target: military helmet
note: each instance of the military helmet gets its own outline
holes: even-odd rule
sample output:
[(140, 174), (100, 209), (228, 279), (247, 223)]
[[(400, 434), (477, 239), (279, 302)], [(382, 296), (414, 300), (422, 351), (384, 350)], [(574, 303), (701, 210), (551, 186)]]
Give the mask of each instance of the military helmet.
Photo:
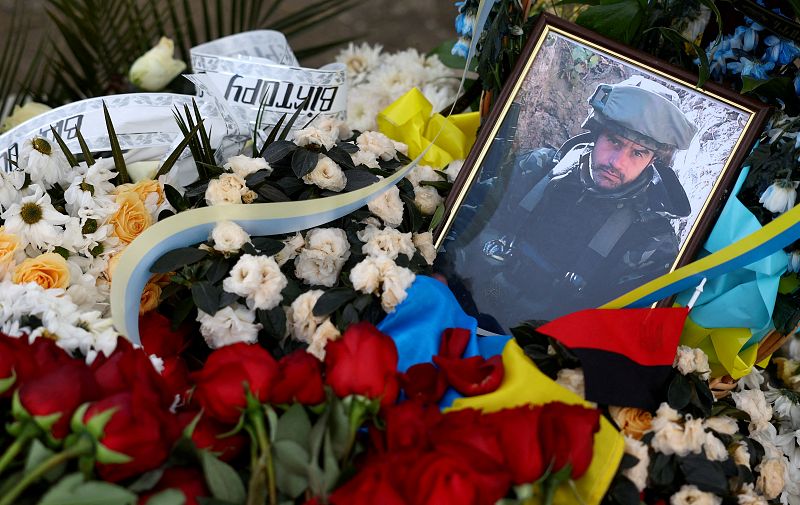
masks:
[(582, 127), (589, 130), (608, 129), (615, 129), (623, 136), (636, 143), (658, 152), (681, 150), (687, 149), (697, 131), (696, 126), (690, 122), (679, 108), (680, 100), (677, 93), (660, 84), (640, 76), (634, 76), (616, 84), (600, 84), (588, 101), (592, 108)]

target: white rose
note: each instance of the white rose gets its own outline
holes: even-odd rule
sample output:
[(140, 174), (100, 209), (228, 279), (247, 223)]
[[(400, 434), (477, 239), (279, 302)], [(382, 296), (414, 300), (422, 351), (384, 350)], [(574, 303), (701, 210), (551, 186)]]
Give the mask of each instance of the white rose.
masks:
[(327, 156), (320, 155), (317, 163), (314, 169), (301, 179), (307, 184), (313, 184), (323, 189), (327, 189), (332, 191), (339, 192), (345, 188), (347, 181), (346, 177), (340, 166)]
[(347, 123), (334, 117), (328, 116), (321, 116), (311, 124), (322, 131), (326, 132), (336, 139), (341, 140), (347, 139), (353, 135), (353, 131), (348, 127)]
[(368, 226), (364, 234), (358, 237), (363, 240), (362, 236), (367, 237), (366, 243), (362, 247), (362, 253), (371, 256), (386, 256), (394, 260), (401, 254), (405, 254), (408, 258), (412, 258), (416, 250), (413, 242), (411, 233), (402, 233), (393, 228), (378, 229), (373, 227)]
[(306, 249), (318, 250), (335, 256), (342, 257), (346, 260), (350, 254), (350, 247), (345, 230), (338, 228), (315, 228), (307, 232), (305, 239), (305, 245)]
[(359, 150), (355, 153), (351, 154), (351, 158), (355, 166), (364, 165), (369, 168), (381, 168), (377, 160), (377, 156), (371, 152)]
[(290, 335), (296, 340), (307, 343), (311, 343), (312, 337), (316, 331), (318, 325), (322, 323), (326, 318), (313, 315), (313, 308), (320, 297), (324, 294), (324, 290), (311, 290), (300, 295), (292, 302), (287, 313), (287, 324)]
[(187, 67), (183, 61), (173, 58), (174, 44), (170, 38), (162, 37), (158, 44), (137, 59), (131, 67), (128, 75), (130, 82), (139, 88), (148, 91), (158, 91), (162, 89)]
[(712, 461), (726, 461), (729, 457), (728, 451), (723, 442), (711, 433), (706, 433), (706, 438), (703, 445), (705, 454), (708, 459)]
[(248, 307), (258, 309), (269, 310), (277, 306), (282, 299), (282, 291), (288, 283), (280, 268), (272, 257), (244, 254), (237, 262), (230, 272), (229, 276), (223, 282), (223, 290), (246, 298)]
[(272, 168), (266, 161), (264, 158), (252, 158), (245, 155), (238, 155), (228, 159), (227, 163), (225, 163), (224, 168), (231, 171), (243, 179), (252, 174), (261, 170), (267, 170), (268, 174), (272, 172)]
[(449, 182), (454, 182), (455, 181), (463, 166), (464, 160), (454, 160), (446, 167), (445, 172), (447, 176)]
[(326, 346), (329, 341), (337, 340), (341, 334), (334, 324), (329, 319), (325, 319), (325, 321), (318, 325), (311, 337), (310, 343), (307, 349), (307, 352), (313, 355), (320, 361), (324, 361), (326, 353)]
[(648, 468), (650, 459), (647, 445), (640, 441), (626, 435), (625, 437), (625, 452), (637, 458), (638, 462), (634, 466), (623, 471), (623, 475), (632, 481), (639, 491), (643, 491), (646, 486), (648, 473)]
[(432, 237), (432, 232), (425, 232), (423, 233), (413, 233), (412, 239), (414, 244), (422, 256), (426, 261), (428, 265), (433, 265), (436, 255), (436, 250), (433, 244)]
[(377, 216), (388, 226), (395, 228), (402, 224), (404, 206), (399, 194), (399, 188), (393, 186), (381, 194), (369, 201), (367, 205), (369, 210)]
[(218, 179), (214, 179), (210, 181), (205, 194), (205, 200), (209, 206), (228, 204), (242, 204), (242, 196), (248, 192), (244, 179), (235, 174), (226, 174), (221, 175)]
[(295, 268), (295, 275), (309, 285), (319, 285), (329, 287), (334, 286), (338, 280), (342, 268), (346, 260), (334, 255), (319, 250), (315, 250), (306, 248), (299, 253), (294, 262)]
[(379, 288), (381, 280), (381, 268), (379, 264), (380, 259), (368, 256), (352, 268), (350, 272), (349, 277), (354, 289), (366, 294), (371, 294), (376, 292)]
[(382, 288), (381, 303), (383, 310), (387, 313), (392, 313), (397, 305), (407, 298), (407, 288), (412, 284), (415, 279), (415, 274), (409, 269), (393, 264), (389, 267), (382, 270)]
[(284, 245), (283, 249), (274, 255), (274, 258), (278, 265), (282, 266), (287, 262), (294, 259), (304, 246), (305, 244), (305, 240), (299, 232), (290, 238), (283, 241)]
[(756, 483), (756, 489), (768, 499), (773, 499), (778, 497), (784, 488), (785, 482), (784, 477), (785, 467), (785, 463), (782, 457), (780, 458), (764, 459), (755, 470), (760, 473)]
[(247, 309), (237, 304), (233, 304), (218, 311), (212, 316), (198, 309), (197, 321), (201, 323), (200, 330), (208, 346), (214, 349), (240, 342), (251, 343), (256, 343), (258, 333), (262, 328), (261, 324), (255, 322), (255, 312)]
[(209, 237), (214, 243), (213, 248), (219, 252), (228, 253), (234, 253), (239, 251), (244, 245), (250, 241), (250, 237), (244, 229), (234, 222), (228, 221), (217, 222)]
[(372, 131), (368, 131), (361, 134), (356, 140), (359, 149), (370, 152), (385, 161), (393, 159), (396, 155), (396, 149), (393, 141), (385, 135), (379, 132)]
[(692, 485), (683, 485), (679, 491), (671, 496), (670, 501), (670, 505), (721, 505), (722, 499), (710, 493), (701, 491), (696, 487)]
[(161, 165), (160, 161), (136, 161), (138, 162), (127, 163), (126, 168), (129, 176), (134, 183), (144, 180), (153, 180)]
[(556, 383), (557, 383), (565, 388), (583, 398), (585, 398), (585, 390), (584, 375), (582, 369), (560, 369), (557, 374)]
[(329, 150), (335, 146), (337, 138), (331, 131), (328, 131), (312, 126), (298, 130), (294, 134), (294, 143), (299, 146), (315, 145), (324, 147)]
[(52, 110), (49, 106), (36, 102), (29, 102), (21, 106), (18, 105), (14, 107), (12, 114), (5, 118), (5, 119), (0, 127), (0, 133), (6, 132), (30, 119), (49, 111)]
[(428, 186), (414, 186), (414, 192), (415, 196), (414, 201), (415, 204), (423, 215), (433, 215), (438, 207), (445, 200), (434, 187)]

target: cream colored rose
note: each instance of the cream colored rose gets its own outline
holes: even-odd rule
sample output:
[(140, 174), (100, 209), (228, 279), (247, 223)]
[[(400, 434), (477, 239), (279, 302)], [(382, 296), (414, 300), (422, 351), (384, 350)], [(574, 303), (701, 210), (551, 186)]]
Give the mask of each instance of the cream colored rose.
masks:
[(235, 174), (226, 174), (221, 175), (219, 178), (210, 181), (205, 194), (205, 200), (209, 206), (228, 204), (241, 204), (243, 195), (248, 191), (244, 179)]
[(302, 178), (305, 183), (315, 185), (323, 189), (327, 189), (332, 191), (339, 192), (345, 188), (347, 181), (346, 177), (340, 166), (328, 157), (321, 154), (314, 169)]
[(271, 173), (272, 169), (265, 159), (260, 157), (256, 158), (252, 158), (245, 155), (238, 155), (228, 159), (227, 163), (224, 166), (225, 169), (230, 170), (235, 174), (244, 179), (249, 175), (261, 170), (267, 170), (267, 173)]
[(760, 473), (756, 483), (756, 489), (768, 499), (774, 499), (778, 497), (783, 490), (785, 483), (784, 477), (785, 465), (783, 458), (772, 458), (763, 460), (755, 470)]
[(217, 222), (209, 237), (214, 242), (213, 246), (215, 250), (228, 254), (238, 252), (244, 245), (250, 241), (250, 237), (246, 231), (240, 226), (234, 222), (228, 221)]
[(382, 133), (373, 131), (368, 131), (361, 134), (356, 140), (359, 149), (373, 153), (385, 161), (393, 159), (396, 155), (396, 149), (392, 140)]
[(343, 140), (353, 136), (353, 131), (348, 126), (346, 122), (330, 116), (321, 116), (312, 123), (312, 125), (321, 131), (326, 132), (336, 139)]
[(64, 289), (68, 287), (70, 280), (70, 276), (69, 267), (66, 260), (59, 254), (51, 252), (52, 253), (45, 253), (33, 258), (27, 258), (17, 265), (14, 269), (12, 280), (17, 284), (22, 284), (34, 282), (45, 289), (59, 288)]
[(641, 439), (645, 432), (651, 429), (652, 421), (652, 413), (635, 407), (625, 407), (609, 406), (609, 412), (612, 418), (619, 428), (624, 434), (637, 440)]
[(158, 44), (134, 61), (128, 75), (129, 81), (139, 88), (148, 91), (158, 91), (162, 89), (187, 67), (183, 61), (173, 58), (174, 50), (174, 43), (170, 38), (162, 37)]
[(2, 273), (6, 271), (14, 262), (15, 258), (15, 254), (19, 248), (20, 240), (15, 234), (5, 232), (5, 227), (0, 227), (0, 277), (2, 277)]
[(341, 334), (334, 324), (328, 318), (317, 327), (311, 338), (311, 341), (307, 349), (308, 353), (314, 355), (319, 361), (324, 361), (326, 353), (326, 346), (329, 341), (337, 340)]
[(116, 196), (116, 202), (119, 206), (117, 210), (111, 217), (109, 221), (113, 228), (113, 233), (122, 243), (127, 244), (131, 242), (147, 228), (153, 224), (153, 219), (144, 204), (139, 198), (135, 192), (125, 192)]
[(648, 468), (650, 460), (649, 455), (648, 446), (637, 439), (629, 436), (625, 436), (625, 452), (637, 458), (638, 462), (634, 466), (623, 471), (623, 475), (632, 481), (640, 492), (644, 490), (646, 486), (648, 473)]
[(402, 224), (404, 206), (399, 194), (399, 188), (393, 186), (381, 194), (369, 201), (367, 205), (369, 210), (377, 216), (388, 226), (395, 228)]
[(33, 118), (46, 112), (52, 110), (49, 106), (36, 102), (29, 102), (21, 106), (18, 105), (14, 107), (12, 114), (5, 119), (0, 127), (0, 133), (3, 133), (23, 123), (28, 120)]
[(157, 308), (161, 297), (162, 290), (159, 284), (152, 280), (147, 283), (141, 295), (139, 313), (140, 315), (153, 310)]

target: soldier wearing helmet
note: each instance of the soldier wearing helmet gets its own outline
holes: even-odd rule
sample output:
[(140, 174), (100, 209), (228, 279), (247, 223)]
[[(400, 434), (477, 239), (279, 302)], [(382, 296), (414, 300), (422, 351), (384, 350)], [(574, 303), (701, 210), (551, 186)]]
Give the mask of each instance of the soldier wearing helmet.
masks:
[[(459, 238), (445, 246), (457, 257), (451, 268), (443, 268), (463, 306), (478, 317), (482, 328), (503, 333), (523, 319), (549, 320), (573, 311), (602, 304), (668, 271), (678, 255), (679, 243), (670, 219), (688, 216), (691, 210), (687, 195), (671, 166), (675, 151), (688, 149), (697, 129), (680, 111), (678, 94), (655, 82), (636, 75), (616, 85), (600, 84), (589, 99), (591, 110), (582, 127), (587, 131), (568, 140), (559, 150), (537, 149), (514, 157), (500, 205), (477, 239), (468, 244), (458, 244)], [(496, 272), (461, 291), (457, 273), (472, 271)], [(488, 188), (504, 182), (495, 177), (481, 182)]]

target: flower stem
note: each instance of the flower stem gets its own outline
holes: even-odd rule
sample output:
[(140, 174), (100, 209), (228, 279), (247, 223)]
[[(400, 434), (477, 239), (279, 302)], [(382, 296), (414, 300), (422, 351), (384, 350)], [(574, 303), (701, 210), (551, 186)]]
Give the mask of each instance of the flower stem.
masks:
[(82, 455), (89, 454), (93, 449), (92, 441), (82, 436), (75, 444), (61, 452), (50, 457), (23, 477), (0, 501), (0, 505), (10, 505), (15, 503), (16, 498), (20, 496), (30, 484), (34, 483), (45, 474), (56, 467), (72, 458), (78, 457)]
[(0, 475), (19, 453), (25, 445), (32, 437), (32, 436), (25, 432), (22, 432), (6, 450), (0, 458)]
[(259, 502), (257, 488), (260, 481), (260, 477), (263, 476), (262, 471), (266, 473), (267, 485), (270, 505), (277, 505), (277, 494), (273, 461), (271, 451), (271, 446), (269, 438), (267, 434), (263, 413), (260, 409), (251, 409), (248, 415), (255, 433), (255, 438), (259, 448), (260, 455), (255, 466), (253, 467), (248, 496), (248, 505), (255, 500)]

